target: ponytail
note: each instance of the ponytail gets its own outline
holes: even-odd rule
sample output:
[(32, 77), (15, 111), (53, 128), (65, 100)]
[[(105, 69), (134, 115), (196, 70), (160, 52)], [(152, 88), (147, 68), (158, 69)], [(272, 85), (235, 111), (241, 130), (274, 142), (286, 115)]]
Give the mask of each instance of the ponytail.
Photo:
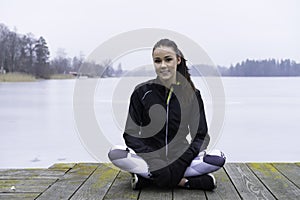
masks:
[[(186, 64), (186, 60), (187, 61), (184, 57), (181, 51), (178, 48), (178, 55), (181, 59), (180, 65), (179, 63), (177, 66), (177, 72), (179, 72), (187, 81), (190, 85), (192, 87), (193, 91), (195, 91), (195, 87), (194, 84), (191, 79), (191, 74), (190, 76), (189, 70)], [(178, 78), (180, 79), (179, 76)], [(180, 80), (179, 81), (180, 83)]]

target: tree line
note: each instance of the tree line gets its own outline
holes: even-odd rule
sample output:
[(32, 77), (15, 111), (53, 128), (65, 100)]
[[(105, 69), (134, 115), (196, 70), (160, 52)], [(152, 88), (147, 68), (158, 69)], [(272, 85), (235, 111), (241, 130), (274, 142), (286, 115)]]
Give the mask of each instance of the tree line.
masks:
[(16, 30), (12, 31), (4, 24), (0, 24), (0, 73), (14, 72), (18, 72), (30, 74), (38, 78), (48, 78), (54, 74), (68, 74), (72, 72), (76, 74), (80, 74), (91, 77), (101, 76), (104, 77), (117, 76), (122, 72), (121, 63), (116, 71), (112, 66), (112, 63), (110, 59), (105, 60), (100, 65), (93, 62), (86, 62), (83, 55), (76, 56), (72, 58), (69, 58), (63, 49), (58, 49), (56, 57), (50, 60), (50, 52), (45, 38), (41, 36), (37, 39), (32, 33), (24, 34), (19, 34)]
[[(90, 77), (104, 77), (121, 76), (125, 74), (120, 63), (115, 70), (113, 67), (113, 62), (109, 59), (105, 60), (100, 64), (86, 61), (83, 55), (76, 56), (72, 58), (69, 58), (63, 49), (58, 49), (56, 57), (55, 57), (50, 60), (50, 52), (46, 41), (44, 37), (35, 38), (35, 37), (32, 33), (24, 34), (17, 33), (16, 30), (12, 31), (7, 28), (4, 24), (0, 24), (0, 72), (18, 72), (30, 74), (38, 78), (48, 78), (54, 74), (67, 74), (72, 73), (76, 75), (84, 75)], [(222, 76), (300, 76), (300, 64), (289, 59), (281, 60), (270, 59), (260, 60), (253, 60), (247, 59), (247, 60), (228, 67), (217, 66), (218, 70)], [(194, 69), (198, 67), (206, 75), (212, 74), (210, 66), (202, 66), (192, 66), (190, 71), (192, 75), (197, 76), (202, 75)], [(134, 73), (136, 74), (144, 75), (151, 74), (147, 70), (139, 69), (141, 70)], [(131, 76), (134, 74), (128, 74)]]
[(296, 63), (296, 62), (289, 59), (279, 60), (272, 59), (256, 60), (252, 60), (248, 59), (245, 61), (243, 61), (234, 65), (231, 65), (229, 68), (225, 67), (218, 66), (219, 72), (220, 72), (222, 76), (300, 76), (300, 63)]

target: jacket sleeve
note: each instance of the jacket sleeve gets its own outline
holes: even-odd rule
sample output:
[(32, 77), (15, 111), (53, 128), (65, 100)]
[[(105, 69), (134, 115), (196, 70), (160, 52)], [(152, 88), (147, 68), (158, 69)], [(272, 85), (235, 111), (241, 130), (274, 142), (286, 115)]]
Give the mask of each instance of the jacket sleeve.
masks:
[(208, 131), (206, 119), (203, 102), (200, 94), (199, 90), (196, 90), (196, 99), (193, 100), (192, 105), (191, 113), (189, 122), (189, 126), (190, 132), (192, 139), (192, 141), (188, 150), (192, 151), (194, 156), (197, 156), (202, 149), (207, 147), (203, 147), (204, 145), (207, 146), (209, 141), (209, 137), (207, 133)]
[(145, 153), (150, 152), (152, 151), (149, 146), (145, 145), (145, 139), (140, 137), (140, 131), (142, 124), (142, 116), (144, 108), (141, 102), (141, 99), (139, 98), (137, 90), (135, 90), (132, 94), (130, 100), (130, 102), (128, 114), (124, 132), (123, 137), (127, 146), (132, 149), (137, 153)]

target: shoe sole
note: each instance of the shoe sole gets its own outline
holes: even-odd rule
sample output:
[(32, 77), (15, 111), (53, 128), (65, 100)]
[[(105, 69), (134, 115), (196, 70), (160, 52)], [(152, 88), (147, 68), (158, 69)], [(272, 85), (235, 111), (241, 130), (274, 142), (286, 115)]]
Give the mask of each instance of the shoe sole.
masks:
[(206, 174), (209, 176), (213, 179), (214, 188), (212, 189), (216, 189), (217, 187), (217, 182), (214, 176), (210, 173)]
[(135, 190), (136, 190), (136, 185), (138, 182), (138, 176), (136, 174), (132, 174), (131, 185), (132, 189)]

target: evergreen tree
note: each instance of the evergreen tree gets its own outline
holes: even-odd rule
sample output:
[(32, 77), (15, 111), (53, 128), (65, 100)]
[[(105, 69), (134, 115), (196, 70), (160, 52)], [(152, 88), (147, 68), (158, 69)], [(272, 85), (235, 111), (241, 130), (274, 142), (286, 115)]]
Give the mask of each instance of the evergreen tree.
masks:
[(50, 53), (46, 42), (44, 38), (42, 37), (40, 37), (37, 41), (35, 45), (36, 58), (35, 69), (35, 75), (36, 77), (45, 78), (49, 78), (50, 74), (49, 65), (49, 57)]

